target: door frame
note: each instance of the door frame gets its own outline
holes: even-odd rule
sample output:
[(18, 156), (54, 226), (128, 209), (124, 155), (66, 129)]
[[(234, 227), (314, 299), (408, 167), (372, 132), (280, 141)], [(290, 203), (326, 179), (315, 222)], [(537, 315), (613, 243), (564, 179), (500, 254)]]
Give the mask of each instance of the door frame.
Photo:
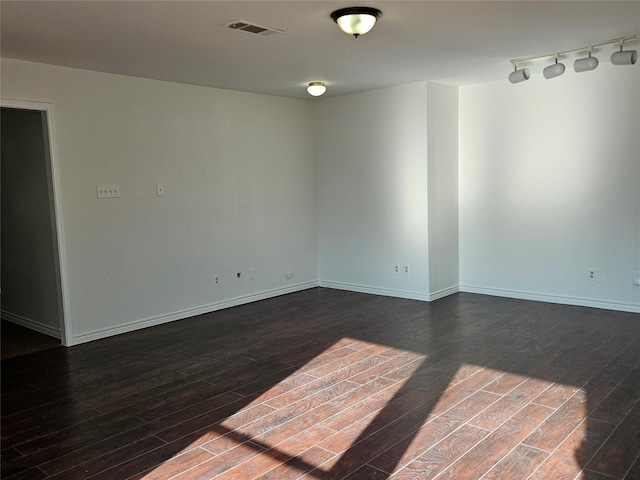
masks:
[(0, 98), (0, 107), (37, 111), (42, 112), (44, 116), (47, 140), (45, 147), (45, 156), (49, 190), (51, 226), (53, 230), (54, 246), (53, 252), (56, 274), (56, 285), (59, 304), (60, 330), (60, 339), (62, 344), (68, 347), (73, 345), (72, 319), (70, 305), (70, 295), (64, 226), (62, 207), (60, 171), (57, 155), (54, 108), (53, 104)]

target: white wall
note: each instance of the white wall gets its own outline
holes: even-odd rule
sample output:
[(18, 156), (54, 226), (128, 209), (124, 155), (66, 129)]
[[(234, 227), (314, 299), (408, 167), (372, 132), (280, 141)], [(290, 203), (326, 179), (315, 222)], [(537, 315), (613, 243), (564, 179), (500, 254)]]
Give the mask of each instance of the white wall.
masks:
[[(310, 102), (192, 86), (2, 59), (2, 98), (53, 103), (61, 190), (56, 193), (63, 206), (73, 333), (76, 343), (317, 284), (314, 147)], [(120, 185), (120, 199), (96, 199), (96, 185)], [(156, 182), (165, 183), (165, 197), (156, 196)], [(222, 285), (213, 286), (213, 274), (221, 275)], [(255, 268), (255, 279), (249, 280), (248, 269)], [(285, 278), (286, 270), (295, 273), (291, 280)]]
[[(331, 287), (421, 299), (428, 299), (427, 176), (427, 120), (426, 111), (427, 83), (414, 84), (324, 99), (315, 102), (316, 155), (318, 187), (318, 256), (321, 284)], [(395, 264), (409, 267), (411, 273), (394, 273)]]
[[(54, 104), (59, 184), (56, 197), (63, 211), (71, 319), (75, 343), (303, 288), (321, 285), (426, 300), (454, 291), (457, 280), (456, 246), (459, 238), (460, 285), (462, 290), (639, 311), (640, 290), (631, 285), (631, 271), (640, 271), (640, 69), (602, 65), (594, 72), (578, 75), (570, 71), (551, 82), (536, 76), (520, 86), (503, 81), (457, 88), (423, 82), (339, 97), (304, 101), (192, 86), (2, 59), (2, 98)], [(119, 184), (120, 199), (96, 200), (96, 185)], [(459, 154), (459, 233), (456, 228), (456, 159)], [(156, 182), (165, 183), (166, 196), (156, 197)], [(597, 281), (587, 281), (587, 270), (596, 269)], [(221, 274), (222, 286), (213, 286), (212, 275)], [(248, 268), (254, 268), (256, 279), (248, 279)], [(285, 271), (294, 271), (293, 279), (285, 279)], [(458, 99), (459, 131), (455, 128)]]
[(427, 90), (428, 94), (427, 104), (428, 138), (428, 183), (429, 277), (430, 299), (433, 300), (458, 291), (459, 275), (458, 188), (458, 87), (429, 82)]
[[(631, 271), (640, 271), (640, 69), (636, 67), (616, 67), (604, 62), (593, 72), (577, 74), (570, 69), (560, 78), (548, 80), (537, 74), (523, 84), (511, 85), (506, 80), (460, 88), (460, 280), (462, 290), (640, 312), (640, 288), (631, 284)], [(589, 281), (586, 274), (592, 268), (596, 273), (596, 281)]]

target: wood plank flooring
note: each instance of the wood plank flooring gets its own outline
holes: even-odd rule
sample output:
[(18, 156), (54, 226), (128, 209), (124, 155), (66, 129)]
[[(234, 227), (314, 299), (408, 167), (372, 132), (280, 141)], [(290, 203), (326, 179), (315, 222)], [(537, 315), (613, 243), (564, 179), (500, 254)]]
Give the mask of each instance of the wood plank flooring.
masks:
[(2, 361), (2, 479), (216, 479), (395, 479), (543, 479), (640, 480), (640, 315), (459, 293), (431, 303), (317, 288), (69, 348), (60, 348)]
[(61, 343), (59, 339), (38, 332), (9, 321), (3, 319), (1, 322), (1, 359), (3, 360), (44, 350), (46, 349), (60, 347)]

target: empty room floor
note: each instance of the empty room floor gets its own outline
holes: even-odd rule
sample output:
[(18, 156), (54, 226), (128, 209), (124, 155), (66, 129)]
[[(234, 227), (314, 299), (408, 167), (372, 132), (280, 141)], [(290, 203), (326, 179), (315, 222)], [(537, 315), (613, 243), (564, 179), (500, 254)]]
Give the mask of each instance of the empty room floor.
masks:
[(551, 479), (632, 480), (640, 477), (640, 314), (457, 293), (432, 303), (316, 288), (72, 347), (52, 349), (2, 361), (2, 479), (296, 479)]
[(14, 323), (2, 319), (0, 332), (2, 337), (1, 342), (1, 358), (2, 360), (32, 353), (47, 349), (62, 346), (59, 339), (35, 331)]

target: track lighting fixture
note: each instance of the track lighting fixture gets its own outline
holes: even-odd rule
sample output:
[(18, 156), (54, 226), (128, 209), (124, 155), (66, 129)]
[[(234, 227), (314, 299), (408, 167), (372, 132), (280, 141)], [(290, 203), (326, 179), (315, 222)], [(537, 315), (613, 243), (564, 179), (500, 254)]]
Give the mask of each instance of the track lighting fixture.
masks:
[(555, 63), (544, 68), (543, 74), (546, 79), (550, 79), (562, 75), (565, 71), (565, 65), (562, 63), (558, 63), (558, 59), (559, 55), (555, 53)]
[(381, 15), (381, 11), (377, 9), (368, 7), (350, 7), (337, 10), (331, 13), (331, 17), (337, 24), (341, 30), (348, 34), (353, 35), (356, 39), (360, 35), (367, 33), (372, 29), (378, 19)]
[(509, 76), (509, 81), (512, 83), (519, 83), (526, 80), (530, 79), (530, 74), (528, 69), (524, 68), (519, 70), (517, 62), (514, 64), (515, 70)]
[(618, 52), (614, 52), (611, 57), (611, 62), (616, 65), (632, 65), (636, 63), (637, 59), (637, 50), (632, 50), (624, 51), (623, 49), (624, 39), (619, 42), (620, 46), (620, 50)]
[(577, 59), (574, 63), (574, 71), (579, 73), (580, 72), (590, 71), (595, 69), (598, 66), (599, 62), (597, 58), (592, 56), (592, 51), (593, 47), (589, 46), (587, 49), (588, 53), (588, 57)]
[(320, 82), (319, 81), (315, 82), (310, 82), (308, 85), (307, 90), (309, 94), (316, 97), (319, 96), (323, 95), (326, 91), (326, 87), (324, 82)]
[(589, 56), (575, 60), (574, 65), (575, 72), (584, 72), (593, 70), (598, 67), (599, 62), (597, 58), (592, 56), (593, 48), (616, 43), (620, 45), (620, 50), (611, 54), (611, 63), (615, 65), (634, 65), (637, 60), (637, 50), (624, 50), (624, 41), (640, 40), (640, 34), (630, 36), (622, 37), (591, 45), (550, 54), (514, 59), (510, 61), (515, 67), (515, 71), (508, 76), (511, 83), (518, 83), (523, 81), (529, 79), (529, 72), (527, 68), (518, 69), (518, 64), (520, 64), (554, 56), (555, 62), (544, 68), (543, 73), (545, 78), (550, 79), (562, 75), (565, 71), (565, 65), (558, 62), (559, 56), (574, 52), (587, 51)]

